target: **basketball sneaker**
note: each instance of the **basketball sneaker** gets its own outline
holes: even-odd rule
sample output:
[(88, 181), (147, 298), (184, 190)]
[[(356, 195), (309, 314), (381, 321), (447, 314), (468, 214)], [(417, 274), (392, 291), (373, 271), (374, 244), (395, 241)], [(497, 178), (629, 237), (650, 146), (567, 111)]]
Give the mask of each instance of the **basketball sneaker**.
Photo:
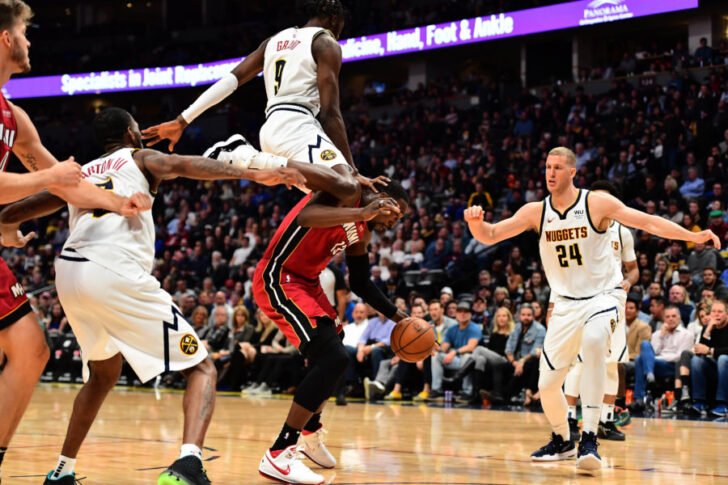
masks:
[(203, 153), (203, 157), (210, 158), (246, 169), (250, 166), (253, 156), (259, 153), (242, 135), (236, 134), (223, 141), (217, 142)]
[(565, 441), (562, 436), (552, 432), (552, 434), (550, 442), (538, 450), (531, 454), (531, 460), (540, 462), (545, 461), (555, 461), (571, 459), (575, 457), (577, 453), (575, 444), (573, 440)]
[(311, 433), (306, 431), (302, 431), (300, 440), (304, 443), (300, 452), (319, 466), (329, 469), (335, 467), (336, 463), (336, 459), (332, 455), (327, 449), (323, 441), (323, 435), (328, 432), (321, 427), (315, 432)]
[(580, 441), (578, 449), (577, 462), (576, 466), (578, 471), (590, 474), (597, 474), (601, 468), (601, 458), (597, 451), (598, 447), (597, 437), (595, 433), (591, 432), (584, 432)]
[(276, 451), (267, 450), (259, 465), (259, 473), (266, 478), (276, 481), (289, 484), (314, 485), (319, 485), (324, 483), (324, 477), (315, 473), (301, 462), (301, 455), (297, 453), (298, 449), (297, 445), (292, 445), (285, 449)]
[(75, 472), (56, 478), (52, 478), (55, 471), (51, 470), (46, 477), (43, 485), (74, 485), (81, 482), (76, 480), (75, 476)]
[(614, 422), (601, 422), (600, 420), (598, 427), (598, 432), (597, 434), (598, 438), (607, 440), (616, 441), (625, 441), (626, 437), (624, 433), (618, 430)]
[(207, 476), (201, 460), (195, 456), (190, 455), (178, 459), (163, 472), (158, 477), (157, 485), (210, 485), (211, 483)]

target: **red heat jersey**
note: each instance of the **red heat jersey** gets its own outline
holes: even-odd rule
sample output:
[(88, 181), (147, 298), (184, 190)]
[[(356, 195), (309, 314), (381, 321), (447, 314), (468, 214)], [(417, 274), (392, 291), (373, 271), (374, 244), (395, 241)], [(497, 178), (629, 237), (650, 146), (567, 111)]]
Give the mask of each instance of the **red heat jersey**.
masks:
[(262, 259), (273, 261), (275, 265), (285, 269), (289, 272), (311, 280), (317, 279), (334, 255), (344, 250), (348, 247), (360, 241), (366, 229), (366, 222), (349, 223), (327, 228), (309, 228), (299, 226), (296, 221), (298, 215), (311, 199), (312, 194), (308, 194), (290, 211), (276, 232)]
[(5, 171), (7, 164), (15, 139), (17, 131), (17, 124), (11, 106), (0, 91), (0, 172)]

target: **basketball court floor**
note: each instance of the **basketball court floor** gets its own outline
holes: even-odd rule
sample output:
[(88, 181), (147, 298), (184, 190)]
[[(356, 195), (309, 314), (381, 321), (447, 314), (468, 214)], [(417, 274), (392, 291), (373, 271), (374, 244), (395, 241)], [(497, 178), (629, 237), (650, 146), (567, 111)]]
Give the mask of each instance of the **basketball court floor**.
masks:
[[(541, 412), (516, 412), (388, 404), (351, 403), (343, 408), (330, 403), (322, 419), (329, 432), (325, 442), (340, 464), (335, 470), (318, 470), (329, 483), (359, 485), (573, 484), (580, 483), (626, 484), (728, 484), (728, 423), (718, 422), (634, 418), (626, 430), (629, 439), (624, 443), (603, 441), (600, 449), (605, 465), (599, 478), (575, 474), (574, 461), (532, 465), (528, 455), (547, 441), (550, 431)], [(158, 473), (177, 458), (181, 439), (182, 393), (116, 389), (110, 395), (80, 453), (76, 469), (82, 485), (155, 484)], [(258, 462), (279, 431), (291, 401), (280, 398), (243, 398), (238, 395), (220, 395), (206, 443), (206, 467), (213, 484), (272, 484), (257, 474)], [(56, 463), (78, 386), (40, 385), (3, 463), (3, 485), (42, 483), (45, 475)]]

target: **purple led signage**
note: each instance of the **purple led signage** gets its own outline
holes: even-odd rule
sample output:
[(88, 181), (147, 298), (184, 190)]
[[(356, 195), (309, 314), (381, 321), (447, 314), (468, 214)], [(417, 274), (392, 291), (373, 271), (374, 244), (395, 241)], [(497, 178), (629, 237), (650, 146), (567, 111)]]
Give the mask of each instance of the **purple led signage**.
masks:
[[(698, 7), (698, 0), (582, 0), (567, 3), (420, 27), (410, 29), (341, 40), (344, 62), (350, 62), (435, 49), (601, 23), (623, 20)], [(3, 93), (10, 99), (143, 90), (189, 87), (214, 83), (243, 59), (237, 58), (210, 63), (194, 65), (123, 70), (12, 79), (3, 88)]]

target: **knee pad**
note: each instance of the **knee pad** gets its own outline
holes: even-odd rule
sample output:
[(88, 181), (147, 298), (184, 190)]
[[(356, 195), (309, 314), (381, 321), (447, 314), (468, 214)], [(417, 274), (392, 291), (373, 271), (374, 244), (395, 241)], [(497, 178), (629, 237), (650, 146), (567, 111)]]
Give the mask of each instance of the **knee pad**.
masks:
[(614, 362), (607, 363), (607, 368), (605, 388), (605, 395), (616, 396), (619, 389), (619, 378), (618, 363)]

